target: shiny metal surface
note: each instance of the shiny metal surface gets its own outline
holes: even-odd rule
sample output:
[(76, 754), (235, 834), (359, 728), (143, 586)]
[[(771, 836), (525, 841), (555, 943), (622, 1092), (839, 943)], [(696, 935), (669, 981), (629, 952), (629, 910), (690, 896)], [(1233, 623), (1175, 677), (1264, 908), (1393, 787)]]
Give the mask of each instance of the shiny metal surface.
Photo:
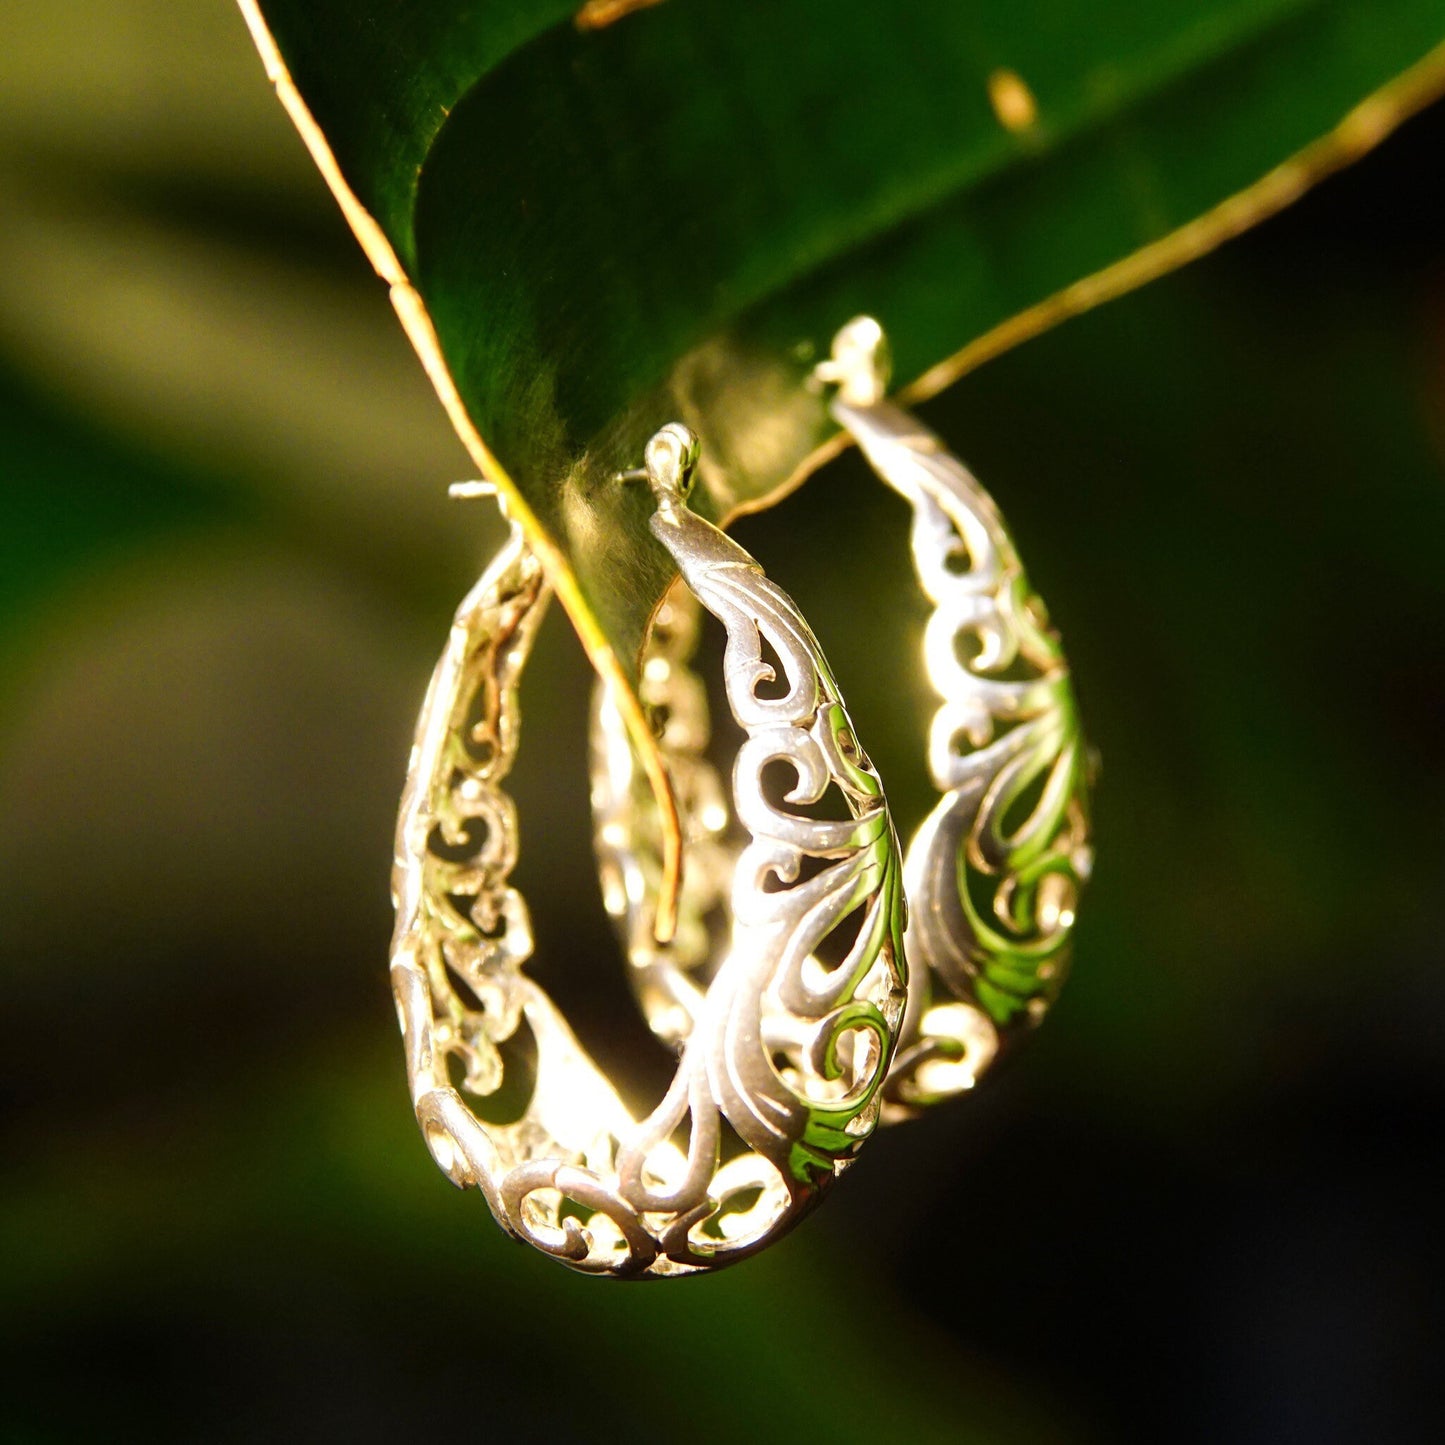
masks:
[(662, 870), (662, 829), (652, 789), (637, 760), (626, 726), (600, 679), (592, 696), (590, 769), (595, 848), (605, 907), (616, 923), (629, 965), (629, 981), (652, 1031), (670, 1046), (681, 1046), (699, 1016), (708, 985), (727, 948), (730, 925), (729, 894), (740, 848), (724, 782), (706, 755), (712, 730), (705, 685), (691, 666), (701, 621), (699, 604), (679, 578), (655, 615), (638, 689), (672, 783), (684, 829), (684, 860), (673, 935), (664, 943), (658, 941), (655, 912)]
[(1089, 759), (1064, 650), (1027, 578), (995, 501), (940, 439), (887, 399), (887, 341), (877, 322), (863, 316), (843, 327), (817, 377), (838, 388), (831, 409), (875, 470), (912, 508), (911, 546), (920, 587), (934, 607), (922, 640), (926, 673), (941, 702), (928, 729), (928, 769), (942, 797), (909, 843), (905, 873), (911, 920), (905, 941), (913, 971), (905, 1036), (889, 1085), (890, 1099), (905, 1107), (923, 1105), (970, 1086), (1011, 1036), (1039, 1021), (1064, 981), (1079, 896), (1092, 865), (1088, 813)]
[[(685, 994), (675, 1034), (682, 1046), (675, 1080), (653, 1112), (635, 1120), (523, 966), (533, 950), (525, 903), (507, 881), (518, 852), (517, 816), (502, 786), (518, 746), (517, 684), (548, 595), (539, 566), (516, 531), (459, 610), (422, 710), (396, 836), (392, 973), (416, 1115), (434, 1159), (455, 1184), (479, 1188), (502, 1227), (578, 1270), (618, 1276), (667, 1276), (715, 1268), (754, 1252), (793, 1225), (847, 1166), (876, 1123), (906, 999), (901, 854), (877, 777), (863, 754), (818, 644), (794, 606), (743, 550), (685, 506), (697, 448), (686, 428), (667, 427), (648, 446), (646, 477), (658, 502), (652, 530), (673, 555), (687, 586), (727, 629), (724, 674), (729, 707), (745, 736), (733, 770), (733, 809), (749, 837), (732, 865), (727, 949), (707, 987)], [(694, 846), (707, 845), (713, 797), (704, 779), (695, 798), (704, 812)], [(535, 1046), (535, 1079), (526, 1070), (527, 1043)]]
[[(929, 770), (942, 796), (909, 845), (904, 874), (910, 913), (906, 944), (913, 970), (902, 1040), (886, 1090), (885, 1123), (973, 1086), (1010, 1038), (1038, 1022), (1064, 981), (1079, 894), (1090, 870), (1087, 755), (1066, 660), (996, 505), (963, 464), (917, 420), (887, 401), (887, 341), (876, 321), (861, 317), (841, 331), (817, 379), (838, 389), (831, 408), (877, 472), (914, 509), (910, 543), (920, 586), (935, 608), (923, 635), (923, 665), (942, 703), (927, 728)], [(706, 754), (710, 729), (705, 692), (689, 666), (696, 638), (695, 609), (676, 588), (658, 617), (643, 669), (642, 702), (652, 712), (665, 764), (692, 808), (678, 935), (667, 947), (655, 942), (648, 902), (661, 867), (659, 831), (622, 724), (598, 688), (593, 719), (593, 803), (604, 896), (629, 954), (632, 983), (651, 1029), (671, 1043), (685, 1038), (719, 954), (715, 913), (731, 868), (725, 801)]]

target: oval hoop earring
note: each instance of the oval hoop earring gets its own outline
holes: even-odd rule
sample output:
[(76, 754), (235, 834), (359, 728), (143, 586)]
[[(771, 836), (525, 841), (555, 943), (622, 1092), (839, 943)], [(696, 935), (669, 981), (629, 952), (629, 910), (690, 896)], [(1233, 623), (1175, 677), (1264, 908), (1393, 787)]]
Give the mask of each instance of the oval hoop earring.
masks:
[[(830, 358), (815, 369), (816, 383), (838, 387), (830, 408), (879, 476), (912, 506), (911, 546), (919, 584), (934, 608), (922, 640), (926, 673), (942, 702), (928, 728), (928, 768), (941, 797), (908, 846), (904, 874), (910, 921), (905, 939), (911, 964), (907, 1013), (887, 1088), (886, 1123), (971, 1087), (1012, 1039), (1040, 1021), (1065, 979), (1079, 895), (1091, 869), (1087, 788), (1094, 761), (1083, 740), (1068, 664), (994, 501), (939, 438), (886, 398), (887, 341), (876, 320), (859, 317), (837, 333)], [(678, 928), (670, 946), (656, 946), (649, 904), (662, 866), (659, 824), (643, 780), (637, 776), (621, 717), (599, 691), (594, 700), (592, 766), (596, 848), (606, 901), (627, 948), (634, 990), (652, 1031), (675, 1044), (689, 1035), (717, 959), (730, 863), (727, 812), (718, 778), (707, 759), (709, 724), (705, 691), (689, 666), (696, 640), (696, 608), (675, 588), (659, 611), (642, 673), (641, 699), (653, 712), (662, 750), (680, 795), (694, 799)]]
[[(932, 781), (942, 796), (909, 843), (904, 875), (911, 912), (906, 941), (914, 967), (902, 1045), (889, 1082), (889, 1098), (902, 1107), (921, 1107), (970, 1087), (1008, 1043), (1041, 1020), (1065, 980), (1080, 893), (1092, 868), (1088, 791), (1095, 760), (1085, 745), (1068, 662), (1041, 599), (1029, 583), (997, 504), (958, 457), (918, 420), (886, 399), (890, 353), (880, 324), (861, 316), (841, 328), (815, 378), (837, 387), (830, 409), (876, 473), (912, 507), (911, 548), (920, 588), (934, 607), (922, 639), (926, 673), (941, 703), (929, 726), (927, 756)], [(933, 1001), (935, 984), (942, 985), (944, 1001)]]
[[(517, 813), (502, 786), (518, 747), (517, 685), (549, 596), (543, 572), (517, 528), (459, 609), (422, 709), (398, 822), (393, 888), (397, 916), (391, 968), (415, 1112), (434, 1160), (456, 1185), (478, 1187), (504, 1229), (582, 1272), (660, 1278), (716, 1268), (757, 1251), (796, 1223), (851, 1161), (876, 1124), (906, 1000), (901, 853), (878, 778), (862, 751), (818, 643), (795, 607), (746, 552), (686, 507), (698, 446), (686, 427), (667, 426), (648, 443), (644, 473), (657, 502), (651, 529), (674, 557), (688, 589), (727, 629), (724, 679), (730, 709), (745, 735), (734, 767), (733, 808), (751, 837), (731, 868), (730, 943), (699, 1003), (671, 1085), (653, 1112), (635, 1120), (543, 990), (522, 971), (534, 948), (525, 902), (508, 880), (518, 855)], [(763, 776), (780, 763), (794, 779), (780, 799)], [(854, 928), (835, 963), (820, 962), (826, 940)], [(841, 799), (841, 817), (817, 815), (828, 793)]]

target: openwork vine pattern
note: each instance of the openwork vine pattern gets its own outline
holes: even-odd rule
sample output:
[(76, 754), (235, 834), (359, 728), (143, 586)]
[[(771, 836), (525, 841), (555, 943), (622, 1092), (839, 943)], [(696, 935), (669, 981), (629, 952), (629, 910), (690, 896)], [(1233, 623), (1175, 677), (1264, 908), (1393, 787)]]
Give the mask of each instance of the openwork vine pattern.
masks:
[[(731, 876), (731, 939), (710, 983), (688, 998), (675, 1036), (682, 1050), (673, 1083), (652, 1113), (635, 1120), (544, 993), (522, 970), (533, 949), (525, 904), (507, 880), (517, 852), (517, 817), (501, 786), (516, 752), (518, 679), (548, 596), (541, 569), (516, 531), (460, 609), (422, 711), (398, 828), (393, 890), (398, 913), (391, 965), (414, 1107), (434, 1159), (457, 1185), (478, 1187), (509, 1232), (581, 1271), (655, 1277), (718, 1267), (752, 1252), (795, 1223), (850, 1161), (877, 1121), (905, 1000), (901, 856), (878, 780), (861, 749), (817, 642), (792, 604), (747, 554), (684, 506), (685, 446), (657, 478), (654, 531), (675, 557), (688, 587), (726, 627), (725, 679), (729, 706), (745, 734), (733, 778), (735, 812), (749, 836)], [(509, 1111), (490, 1107), (517, 1085), (516, 1042), (528, 1032), (536, 1045), (535, 1079), (521, 1078), (523, 1103)], [(819, 816), (815, 806), (832, 790), (844, 800), (846, 817)], [(780, 763), (792, 779), (780, 798), (764, 776)], [(826, 965), (822, 945), (835, 932), (847, 940)]]
[(603, 681), (594, 683), (590, 732), (590, 772), (595, 847), (605, 907), (615, 922), (629, 966), (629, 981), (651, 1030), (665, 1043), (680, 1047), (701, 1014), (707, 987), (727, 946), (728, 901), (738, 855), (725, 783), (708, 757), (711, 728), (706, 688), (690, 664), (698, 643), (701, 616), (697, 600), (678, 580), (655, 613), (640, 674), (639, 697), (649, 717), (672, 784), (684, 830), (684, 858), (675, 931), (664, 944), (656, 937), (656, 904), (663, 870), (661, 822), (649, 782), (636, 758), (626, 726)]
[[(1091, 867), (1087, 794), (1090, 763), (1063, 649), (1032, 589), (996, 504), (958, 458), (910, 415), (881, 399), (881, 385), (855, 399), (846, 384), (833, 404), (834, 415), (854, 436), (876, 473), (912, 505), (911, 548), (921, 588), (934, 607), (923, 638), (926, 672), (941, 701), (928, 733), (928, 768), (942, 796), (909, 844), (904, 871), (911, 915), (906, 941), (913, 974), (909, 1015), (888, 1093), (899, 1106), (915, 1106), (971, 1085), (1010, 1034), (1039, 1020), (1064, 982), (1079, 894)], [(940, 981), (950, 997), (934, 1001), (931, 981)]]

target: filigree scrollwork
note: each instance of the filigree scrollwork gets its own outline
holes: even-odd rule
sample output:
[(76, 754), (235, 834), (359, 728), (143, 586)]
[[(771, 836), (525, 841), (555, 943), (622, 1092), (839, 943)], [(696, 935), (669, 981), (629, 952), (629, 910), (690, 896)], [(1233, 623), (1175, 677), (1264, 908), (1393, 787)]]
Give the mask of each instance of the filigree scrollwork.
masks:
[(656, 936), (655, 906), (662, 874), (661, 824), (650, 784), (637, 761), (623, 719), (600, 678), (593, 688), (590, 763), (594, 840), (605, 907), (616, 923), (629, 965), (629, 980), (651, 1029), (664, 1043), (680, 1047), (697, 1019), (716, 964), (727, 947), (729, 892), (739, 849), (732, 835), (732, 815), (724, 783), (707, 756), (711, 728), (705, 684), (689, 666), (697, 645), (701, 619), (698, 603), (679, 578), (655, 614), (640, 675), (639, 696), (648, 714), (672, 784), (684, 830), (684, 862), (673, 937), (661, 943)]
[[(516, 814), (501, 787), (516, 751), (518, 680), (548, 595), (541, 569), (517, 531), (460, 609), (423, 708), (398, 827), (393, 889), (398, 915), (391, 962), (414, 1106), (433, 1157), (455, 1184), (479, 1188), (504, 1228), (584, 1272), (656, 1277), (718, 1267), (756, 1250), (794, 1223), (848, 1165), (876, 1123), (906, 999), (901, 856), (878, 780), (861, 749), (817, 642), (790, 601), (743, 551), (684, 505), (697, 445), (683, 428), (667, 428), (649, 445), (647, 474), (659, 502), (652, 529), (675, 557), (688, 588), (726, 627), (725, 678), (729, 707), (746, 735), (732, 780), (736, 811), (750, 837), (731, 870), (731, 925), (722, 959), (705, 985), (688, 978), (689, 955), (677, 951), (650, 966), (677, 995), (678, 1072), (659, 1106), (636, 1121), (523, 967), (533, 948), (525, 905), (508, 880), (517, 852)], [(681, 794), (704, 811), (689, 840), (695, 856), (721, 840), (728, 809), (704, 772)], [(647, 877), (621, 876), (624, 916), (651, 927)], [(536, 1078), (520, 1078), (510, 1047), (526, 1032), (536, 1045)], [(717, 870), (694, 893), (693, 919), (712, 912)], [(809, 811), (829, 792), (843, 800), (843, 818)], [(793, 779), (780, 796), (764, 775), (781, 764)], [(524, 1103), (508, 1112), (493, 1106), (520, 1085)], [(823, 944), (852, 930), (830, 954)]]
[[(911, 544), (919, 584), (934, 608), (924, 633), (927, 676), (942, 701), (930, 728), (927, 760), (940, 800), (911, 841), (904, 869), (911, 917), (906, 942), (914, 972), (904, 1039), (889, 1087), (890, 1098), (904, 1107), (921, 1104), (971, 1085), (1012, 1032), (1038, 1021), (1064, 981), (1078, 897), (1091, 867), (1088, 815), (1088, 756), (1063, 648), (1026, 576), (1007, 528), (991, 496), (932, 432), (884, 399), (887, 351), (878, 323), (862, 317), (839, 332), (831, 361), (818, 368), (821, 379), (840, 384), (831, 408), (876, 471), (913, 509)], [(928, 994), (935, 977), (953, 997), (935, 1005)]]

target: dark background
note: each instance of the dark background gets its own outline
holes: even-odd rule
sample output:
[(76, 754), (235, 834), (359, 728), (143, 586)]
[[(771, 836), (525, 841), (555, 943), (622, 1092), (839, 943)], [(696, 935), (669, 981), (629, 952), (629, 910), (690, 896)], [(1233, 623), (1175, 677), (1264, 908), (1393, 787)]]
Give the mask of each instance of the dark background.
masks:
[[(1082, 913), (1074, 979), (1040, 1036), (975, 1097), (875, 1139), (817, 1219), (769, 1253), (719, 1278), (637, 1287), (577, 1278), (509, 1241), (432, 1167), (412, 1122), (385, 969), (390, 832), (414, 712), (453, 607), (499, 532), (484, 510), (443, 500), (467, 464), (362, 259), (268, 91), (237, 19), (133, 3), (128, 23), (66, 0), (58, 11), (96, 28), (67, 60), (49, 22), (21, 22), (0, 97), (0, 824), (0, 966), (3, 970), (0, 1435), (7, 1439), (455, 1439), (1385, 1442), (1439, 1439), (1441, 1318), (1436, 1171), (1445, 1094), (1441, 905), (1445, 887), (1445, 195), (1439, 182), (1445, 114), (1438, 106), (1285, 214), (1201, 262), (995, 361), (925, 410), (998, 496), (1067, 643), (1103, 770), (1097, 797), (1098, 870)], [(905, 509), (849, 456), (738, 533), (795, 596), (822, 637), (906, 831), (927, 806)], [(641, 1090), (666, 1070), (630, 1008), (592, 874), (582, 749), (588, 671), (559, 613), (529, 668), (517, 793), (541, 976), (602, 1060)], [(212, 60), (200, 75), (166, 66), (167, 46)]]

